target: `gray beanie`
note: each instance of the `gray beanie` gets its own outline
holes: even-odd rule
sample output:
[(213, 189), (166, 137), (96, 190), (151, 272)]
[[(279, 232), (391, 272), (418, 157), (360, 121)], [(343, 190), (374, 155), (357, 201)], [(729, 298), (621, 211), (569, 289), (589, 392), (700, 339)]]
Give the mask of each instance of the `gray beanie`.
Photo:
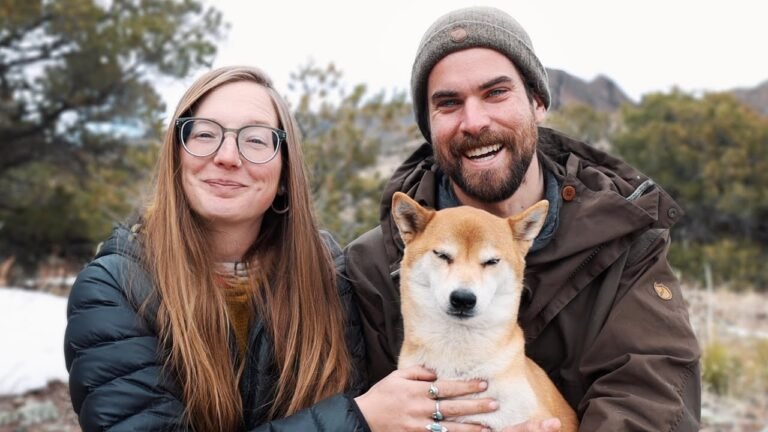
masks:
[(431, 142), (426, 95), (428, 78), (433, 67), (443, 58), (451, 53), (470, 48), (480, 47), (493, 49), (507, 56), (516, 67), (529, 87), (541, 100), (548, 109), (551, 101), (546, 70), (542, 65), (536, 55), (529, 37), (521, 25), (508, 14), (498, 9), (489, 7), (470, 7), (449, 12), (438, 19), (425, 33), (420, 43), (412, 69), (411, 85), (413, 105), (417, 123), (424, 137)]

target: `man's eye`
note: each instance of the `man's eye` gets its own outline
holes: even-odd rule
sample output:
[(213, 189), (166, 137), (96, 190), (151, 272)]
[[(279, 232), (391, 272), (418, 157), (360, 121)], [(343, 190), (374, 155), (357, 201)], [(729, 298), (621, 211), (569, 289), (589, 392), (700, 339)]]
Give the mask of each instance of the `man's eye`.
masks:
[(447, 100), (442, 100), (435, 105), (439, 108), (451, 108), (460, 105), (460, 101), (453, 99), (445, 99)]
[(491, 97), (495, 96), (499, 96), (505, 94), (507, 90), (503, 88), (494, 88), (496, 89), (492, 89), (488, 92), (488, 96), (492, 96)]

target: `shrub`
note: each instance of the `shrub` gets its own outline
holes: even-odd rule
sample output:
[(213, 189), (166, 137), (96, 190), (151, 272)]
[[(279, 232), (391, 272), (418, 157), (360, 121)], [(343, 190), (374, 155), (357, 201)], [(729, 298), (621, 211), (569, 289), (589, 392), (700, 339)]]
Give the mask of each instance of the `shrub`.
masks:
[(708, 386), (713, 392), (719, 395), (723, 395), (729, 392), (730, 385), (739, 374), (741, 367), (741, 361), (732, 352), (732, 348), (716, 340), (714, 340), (705, 347), (702, 355), (702, 377), (704, 384)]

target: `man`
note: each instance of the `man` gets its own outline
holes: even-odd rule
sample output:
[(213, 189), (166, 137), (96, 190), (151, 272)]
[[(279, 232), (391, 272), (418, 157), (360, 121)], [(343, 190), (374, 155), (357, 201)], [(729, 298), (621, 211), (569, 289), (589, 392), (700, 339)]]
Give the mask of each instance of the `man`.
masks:
[[(420, 44), (412, 70), (412, 96), (417, 123), (427, 141), (398, 168), (384, 189), (380, 225), (351, 243), (346, 250), (347, 268), (363, 316), (368, 354), (368, 376), (373, 384), (395, 368), (403, 333), (399, 308), (398, 275), (403, 245), (389, 211), (394, 191), (403, 191), (424, 205), (439, 209), (461, 205), (472, 205), (502, 217), (511, 216), (543, 198), (551, 203), (545, 224), (527, 257), (528, 266), (519, 318), (525, 333), (527, 354), (545, 369), (571, 405), (577, 410), (583, 431), (697, 431), (700, 415), (700, 353), (679, 286), (667, 260), (669, 229), (683, 213), (671, 197), (642, 173), (618, 159), (542, 126), (550, 101), (547, 76), (524, 29), (506, 13), (493, 8), (467, 8), (444, 15), (428, 29)], [(533, 422), (509, 430), (546, 430)]]

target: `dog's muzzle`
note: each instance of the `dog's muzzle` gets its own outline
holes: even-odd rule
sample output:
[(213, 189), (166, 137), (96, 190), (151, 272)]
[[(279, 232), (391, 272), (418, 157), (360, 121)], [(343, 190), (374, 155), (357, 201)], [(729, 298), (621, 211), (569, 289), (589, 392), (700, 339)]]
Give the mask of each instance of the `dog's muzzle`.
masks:
[(461, 318), (468, 318), (474, 316), (474, 309), (477, 302), (477, 299), (474, 293), (467, 289), (461, 288), (453, 291), (450, 295), (450, 308), (447, 314)]

